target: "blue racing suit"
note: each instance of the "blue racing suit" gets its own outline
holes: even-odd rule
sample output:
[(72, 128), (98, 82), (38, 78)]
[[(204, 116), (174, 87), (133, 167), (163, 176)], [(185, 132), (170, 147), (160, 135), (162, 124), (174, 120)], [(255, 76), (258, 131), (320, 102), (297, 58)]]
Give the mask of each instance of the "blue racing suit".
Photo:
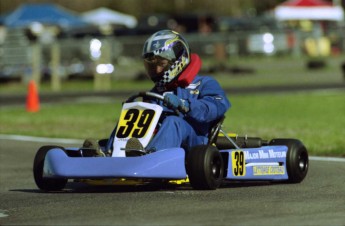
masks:
[[(208, 134), (215, 121), (224, 115), (231, 105), (225, 93), (216, 80), (208, 76), (201, 76), (197, 75), (189, 85), (185, 88), (179, 87), (173, 90), (167, 91), (163, 93), (154, 88), (151, 91), (159, 94), (172, 93), (178, 96), (179, 98), (189, 102), (189, 110), (187, 114), (173, 115), (168, 112), (174, 112), (163, 105), (163, 101), (150, 101), (163, 106), (164, 112), (168, 113), (163, 115), (158, 131), (149, 143), (145, 149), (152, 151), (157, 151), (168, 148), (178, 147), (182, 147), (186, 150), (196, 145), (207, 144), (208, 140)], [(116, 128), (115, 127), (106, 146), (106, 150), (110, 150), (114, 139)]]
[[(216, 120), (223, 116), (230, 107), (231, 105), (225, 93), (216, 80), (208, 76), (201, 76), (197, 75), (189, 86), (184, 88), (178, 87), (172, 91), (168, 91), (159, 94), (172, 93), (178, 96), (179, 98), (189, 102), (189, 111), (185, 115), (181, 114), (179, 116), (169, 115), (164, 118), (158, 131), (146, 148), (147, 150), (158, 151), (167, 148), (178, 147), (182, 147), (187, 150), (191, 147), (201, 144), (207, 144), (208, 140), (208, 133)], [(164, 107), (164, 111), (172, 111), (165, 107), (162, 101), (159, 101), (158, 104)], [(151, 91), (158, 93), (155, 88)]]

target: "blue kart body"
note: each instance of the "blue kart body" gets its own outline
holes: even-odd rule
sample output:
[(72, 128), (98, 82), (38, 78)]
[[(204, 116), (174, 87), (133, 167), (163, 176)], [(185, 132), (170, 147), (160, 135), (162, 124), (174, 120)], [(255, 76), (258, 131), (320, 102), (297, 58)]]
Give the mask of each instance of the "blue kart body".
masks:
[[(56, 148), (48, 151), (44, 164), (44, 176), (47, 177), (74, 178), (81, 178), (85, 179), (98, 178), (160, 178), (171, 179), (186, 178), (186, 173), (184, 162), (185, 155), (183, 148), (178, 148), (168, 149), (142, 156), (134, 157), (69, 157), (62, 149)], [(78, 151), (78, 149), (68, 149), (72, 151)]]
[[(185, 162), (185, 151), (181, 148), (174, 148), (158, 151), (147, 155), (129, 158), (127, 157), (69, 157), (63, 149), (57, 148), (53, 148), (47, 152), (44, 162), (43, 177), (50, 178), (60, 178), (75, 179), (80, 178), (84, 179), (101, 178), (142, 178), (179, 179), (183, 179), (187, 177)], [(235, 149), (221, 150), (220, 152), (224, 160), (228, 164), (225, 166), (226, 172), (223, 179), (234, 180), (287, 180), (288, 176), (286, 166), (286, 156), (288, 149), (286, 146), (266, 146), (258, 148), (241, 149), (245, 155), (246, 173), (241, 175), (234, 172), (234, 166), (231, 156), (239, 150)], [(67, 150), (78, 152), (79, 148), (71, 148)]]

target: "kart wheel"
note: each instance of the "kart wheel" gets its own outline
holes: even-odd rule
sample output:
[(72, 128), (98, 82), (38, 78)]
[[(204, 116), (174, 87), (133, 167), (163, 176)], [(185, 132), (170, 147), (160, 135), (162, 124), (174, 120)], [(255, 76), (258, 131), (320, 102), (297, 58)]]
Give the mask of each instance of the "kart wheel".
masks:
[(41, 190), (48, 191), (55, 191), (62, 190), (65, 186), (68, 180), (67, 179), (53, 178), (43, 178), (43, 170), (45, 157), (48, 151), (54, 148), (59, 148), (63, 150), (64, 150), (64, 148), (57, 146), (42, 146), (37, 152), (34, 160), (33, 169), (34, 179), (36, 184)]
[(274, 139), (272, 140), (271, 140), (269, 145), (284, 145), (288, 147), (288, 150), (286, 158), (286, 167), (288, 175), (288, 182), (293, 183), (299, 183), (304, 179), (307, 174), (309, 165), (309, 161), (308, 154), (306, 147), (304, 146), (302, 142), (296, 139)]
[(190, 183), (194, 189), (207, 190), (212, 190), (217, 189), (221, 185), (223, 178), (224, 169), (224, 165), (222, 157), (218, 150), (215, 146), (207, 145), (200, 145), (192, 148), (187, 155), (186, 162), (186, 168)]

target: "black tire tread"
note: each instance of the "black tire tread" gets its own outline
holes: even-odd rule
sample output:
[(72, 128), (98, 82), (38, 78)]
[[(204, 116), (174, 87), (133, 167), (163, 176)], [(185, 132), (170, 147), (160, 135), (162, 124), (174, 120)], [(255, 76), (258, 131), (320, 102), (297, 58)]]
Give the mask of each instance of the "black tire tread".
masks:
[[(211, 145), (200, 145), (192, 148), (187, 155), (186, 163), (187, 173), (191, 184), (194, 189), (205, 190), (213, 190), (218, 188), (221, 184), (223, 179), (224, 165), (221, 155), (216, 147)], [(220, 164), (219, 174), (217, 178), (215, 178), (210, 171), (210, 161), (214, 158), (219, 158)]]
[[(306, 148), (302, 142), (300, 140), (296, 139), (285, 139), (281, 138), (279, 139), (274, 139), (270, 141), (269, 145), (284, 145), (288, 147), (288, 150), (286, 158), (286, 167), (288, 175), (288, 182), (291, 183), (299, 183), (303, 181), (307, 174), (309, 166), (309, 161), (308, 152)], [(301, 158), (304, 163), (304, 167), (302, 169), (299, 165)]]
[(34, 161), (33, 167), (33, 171), (34, 179), (36, 184), (41, 190), (48, 191), (57, 191), (62, 190), (65, 186), (68, 180), (63, 178), (43, 178), (43, 170), (45, 157), (48, 151), (54, 148), (59, 148), (63, 150), (65, 149), (62, 147), (51, 145), (46, 145), (48, 146), (44, 146), (40, 147), (36, 154)]

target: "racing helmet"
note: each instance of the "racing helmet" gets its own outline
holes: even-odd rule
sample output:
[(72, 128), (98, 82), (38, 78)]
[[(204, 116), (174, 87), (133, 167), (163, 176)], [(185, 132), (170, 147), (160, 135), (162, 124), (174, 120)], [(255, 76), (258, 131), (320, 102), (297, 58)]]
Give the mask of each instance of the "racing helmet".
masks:
[[(157, 88), (163, 88), (170, 84), (171, 82), (176, 80), (182, 72), (188, 65), (190, 62), (190, 49), (188, 44), (182, 36), (178, 33), (174, 31), (170, 30), (162, 30), (155, 33), (147, 39), (144, 45), (142, 55), (144, 62), (146, 72), (150, 79), (155, 83)], [(163, 69), (159, 72), (157, 72), (157, 67), (161, 67)]]

